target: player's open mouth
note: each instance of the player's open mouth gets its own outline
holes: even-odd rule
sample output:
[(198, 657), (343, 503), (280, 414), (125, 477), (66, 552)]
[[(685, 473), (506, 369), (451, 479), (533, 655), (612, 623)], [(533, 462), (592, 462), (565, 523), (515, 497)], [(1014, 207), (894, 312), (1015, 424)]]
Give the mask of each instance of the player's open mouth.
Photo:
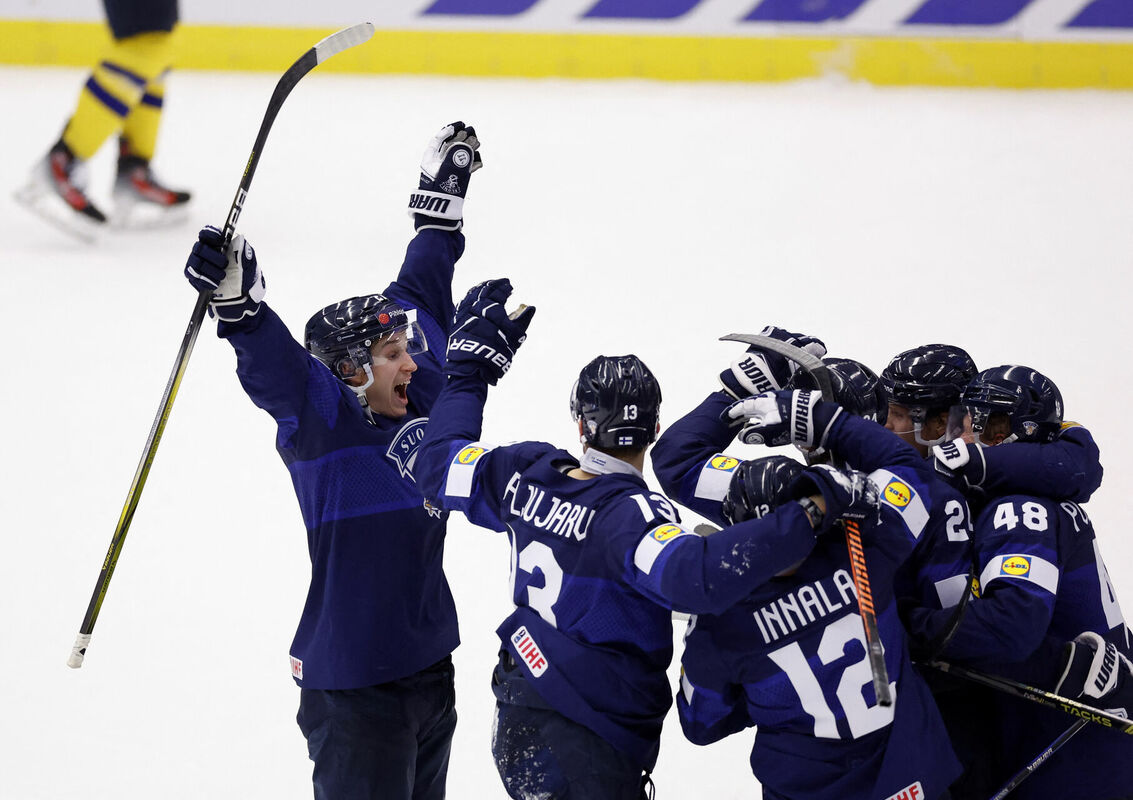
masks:
[(407, 402), (407, 392), (408, 382), (400, 384), (395, 384), (394, 389), (395, 393), (399, 400), (403, 402)]

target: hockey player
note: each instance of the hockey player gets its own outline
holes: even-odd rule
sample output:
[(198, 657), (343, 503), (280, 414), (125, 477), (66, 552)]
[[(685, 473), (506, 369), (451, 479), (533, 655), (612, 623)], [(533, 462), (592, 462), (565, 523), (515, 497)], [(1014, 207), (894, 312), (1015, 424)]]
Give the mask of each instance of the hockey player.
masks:
[[(814, 532), (799, 537), (796, 522), (806, 526), (804, 509), (797, 504), (777, 520), (752, 520), (704, 539), (682, 525), (667, 498), (650, 490), (641, 474), (646, 450), (659, 429), (660, 387), (637, 356), (598, 356), (581, 370), (569, 403), (585, 447), (581, 459), (542, 441), (496, 447), (479, 441), (487, 387), (502, 377), (525, 334), (533, 308), (510, 316), (503, 310), (511, 285), (504, 279), (477, 287), (460, 305), (448, 352), (448, 382), (437, 403), (417, 461), (417, 476), (427, 497), (446, 510), (461, 510), (474, 524), (510, 533), (515, 611), (496, 629), (503, 645), (492, 685), (498, 703), (492, 748), (505, 789), (512, 798), (592, 798), (638, 800), (657, 757), (662, 721), (672, 701), (666, 670), (672, 657), (671, 611), (720, 612), (776, 573), (803, 559), (816, 542)], [(863, 500), (829, 479), (827, 512), (832, 520), (854, 511)]]
[(961, 348), (945, 344), (928, 344), (909, 349), (894, 357), (880, 375), (890, 402), (886, 427), (901, 436), (926, 457), (932, 456), (938, 473), (962, 492), (995, 493), (1015, 491), (1033, 492), (1055, 499), (1083, 503), (1100, 485), (1103, 475), (1097, 447), (1089, 431), (1076, 423), (1065, 423), (1059, 436), (1051, 443), (1021, 443), (1016, 446), (987, 449), (961, 439), (960, 420), (950, 414), (965, 387), (978, 371), (970, 356)]
[(156, 178), (149, 164), (154, 155), (164, 98), (164, 82), (173, 61), (173, 32), (178, 20), (178, 0), (102, 0), (114, 41), (80, 92), (76, 108), (58, 140), (35, 167), (28, 184), (18, 191), (15, 198), (27, 207), (76, 236), (91, 241), (108, 216), (94, 204), (85, 191), (85, 163), (116, 133), (119, 151), (113, 194), (116, 221), (125, 225), (157, 221), (168, 222), (183, 219), (190, 192), (168, 188)]
[[(227, 253), (221, 252), (222, 235), (214, 228), (203, 229), (184, 270), (194, 288), (214, 290), (211, 309), (219, 321), (218, 334), (236, 350), (238, 378), (253, 402), (277, 420), (276, 446), (291, 475), (302, 512), (312, 564), (311, 584), (290, 653), (292, 674), (301, 691), (297, 721), (308, 743), (316, 798), (372, 798), (376, 800), (437, 800), (444, 797), (451, 740), (456, 721), (451, 653), (458, 643), (456, 610), (441, 564), (447, 515), (426, 502), (413, 478), (414, 460), (441, 384), (444, 349), (453, 314), (451, 287), (454, 265), (463, 252), (462, 207), (471, 173), (481, 166), (475, 129), (458, 122), (443, 128), (425, 150), (418, 193), (409, 199), (416, 229), (398, 277), (380, 293), (351, 298), (317, 311), (307, 323), (304, 349), (264, 300), (264, 283), (253, 248), (238, 235)], [(444, 196), (448, 204), (427, 204), (418, 198)]]
[(723, 509), (731, 523), (761, 516), (766, 520), (791, 511), (797, 497), (812, 493), (812, 482), (821, 474), (842, 483), (866, 485), (873, 494), (874, 512), (859, 521), (894, 704), (885, 708), (876, 702), (852, 577), (849, 554), (839, 528), (817, 507), (805, 522), (794, 515), (797, 536), (810, 538), (812, 525), (820, 534), (815, 548), (801, 564), (766, 583), (723, 614), (692, 617), (686, 635), (677, 705), (685, 735), (694, 743), (705, 745), (752, 726), (757, 727), (750, 763), (767, 800), (861, 800), (947, 797), (947, 786), (959, 772), (944, 726), (924, 680), (912, 669), (892, 590), (894, 573), (913, 548), (906, 530), (878, 507), (877, 488), (863, 473), (841, 472), (829, 466), (804, 467), (780, 455), (741, 463), (734, 471)]
[[(1127, 714), (1133, 710), (1133, 670), (1129, 662), (1130, 638), (1087, 514), (1076, 502), (1058, 502), (1039, 495), (1007, 491), (988, 499), (976, 520), (974, 543), (980, 595), (969, 603), (961, 619), (943, 618), (942, 612), (920, 609), (905, 617), (912, 635), (940, 640), (939, 629), (950, 630), (935, 656), (964, 663), (998, 674), (1019, 678), (1094, 706)], [(966, 387), (960, 400), (980, 445), (993, 448), (1009, 441), (1048, 443), (1056, 440), (1062, 427), (1063, 403), (1057, 387), (1045, 376), (1024, 366), (1004, 366), (980, 372)], [(1075, 797), (1106, 798), (1128, 797), (1133, 786), (1133, 765), (1126, 740), (1112, 732), (1088, 726), (1044, 763), (1041, 773), (1015, 790), (1021, 798)], [(983, 724), (995, 726), (999, 746), (993, 756), (1005, 779), (1041, 752), (1072, 721), (1060, 713), (1009, 697), (997, 697), (991, 714), (985, 714)]]
[[(895, 529), (903, 529), (913, 551), (892, 577), (898, 603), (957, 611), (965, 599), (972, 564), (969, 536), (971, 519), (967, 503), (960, 493), (936, 479), (928, 462), (918, 452), (885, 429), (889, 404), (878, 376), (862, 364), (848, 359), (825, 359), (836, 402), (847, 412), (833, 415), (830, 404), (818, 402), (817, 393), (790, 390), (817, 390), (817, 384), (804, 372), (792, 368), (782, 356), (754, 348), (720, 375), (724, 391), (710, 394), (698, 407), (671, 426), (653, 452), (654, 469), (664, 489), (681, 503), (718, 522), (723, 510), (721, 505), (740, 460), (722, 452), (736, 435), (734, 425), (748, 423), (738, 438), (752, 442), (807, 444), (808, 436), (820, 436), (821, 450), (832, 452), (843, 463), (867, 471), (882, 488), (882, 508)], [(788, 388), (754, 398), (740, 390), (740, 376), (763, 375), (765, 380), (754, 382), (749, 391)], [(805, 342), (810, 338), (769, 327), (763, 334), (791, 343)], [(801, 422), (802, 439), (781, 426), (785, 418)], [(830, 456), (809, 447), (808, 460)], [(779, 431), (772, 435), (765, 426), (778, 419)], [(794, 410), (794, 401), (805, 396), (805, 404)]]

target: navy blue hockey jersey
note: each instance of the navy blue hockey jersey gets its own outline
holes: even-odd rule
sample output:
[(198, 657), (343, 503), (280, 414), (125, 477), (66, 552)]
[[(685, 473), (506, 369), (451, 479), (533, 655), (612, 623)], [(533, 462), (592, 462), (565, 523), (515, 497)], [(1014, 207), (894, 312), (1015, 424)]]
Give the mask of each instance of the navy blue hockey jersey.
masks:
[[(1008, 495), (990, 500), (977, 517), (975, 537), (981, 592), (969, 605), (941, 656), (997, 674), (1052, 686), (1060, 661), (1058, 644), (1070, 640), (1083, 631), (1096, 631), (1128, 657), (1133, 651), (1128, 630), (1088, 516), (1080, 505), (1025, 495)], [(1133, 744), (1125, 736), (1091, 724), (1048, 760), (1037, 775), (1016, 790), (1021, 798), (1073, 797), (1108, 798), (1127, 797), (1133, 784)], [(1015, 771), (1023, 767), (1074, 721), (1062, 713), (1013, 698), (1000, 696), (995, 703), (1003, 711), (991, 718), (1000, 729), (1001, 761)], [(940, 613), (921, 612), (913, 623), (928, 636), (941, 623)]]
[(399, 275), (383, 292), (416, 316), (428, 342), (428, 351), (413, 357), (418, 367), (409, 386), (409, 415), (399, 420), (370, 415), (360, 404), (355, 393), (305, 350), (271, 308), (264, 305), (256, 316), (233, 323), (220, 322), (218, 333), (236, 349), (238, 378), (255, 404), (272, 415), (278, 425), (276, 446), (291, 475), (307, 533), (312, 572), (309, 591), (290, 652), (292, 673), (299, 686), (320, 689), (362, 688), (410, 675), (444, 658), (459, 644), (455, 606), (442, 567), (446, 514), (426, 504), (411, 469), (442, 379), (441, 371), (453, 310), (451, 283), (454, 265), (464, 249), (462, 233), (425, 229), (412, 239)]
[(655, 762), (662, 720), (672, 700), (666, 670), (672, 655), (671, 608), (692, 612), (722, 611), (775, 573), (804, 559), (816, 541), (798, 504), (775, 520), (751, 520), (705, 538), (683, 527), (667, 498), (649, 489), (639, 472), (616, 471), (583, 481), (565, 474), (580, 464), (572, 455), (547, 443), (531, 442), (495, 447), (477, 441), (487, 388), (479, 378), (453, 378), (440, 397), (418, 458), (417, 475), (426, 494), (445, 509), (462, 511), (474, 524), (508, 533), (512, 546), (514, 611), (496, 631), (538, 695), (557, 712), (587, 727), (648, 768)]
[(797, 800), (887, 800), (939, 797), (960, 771), (929, 689), (911, 665), (892, 590), (895, 573), (913, 547), (906, 532), (895, 524), (884, 523), (862, 525), (862, 536), (894, 704), (883, 708), (876, 701), (846, 543), (837, 532), (824, 537), (794, 574), (774, 578), (733, 608), (717, 616), (701, 615), (690, 620), (682, 662), (682, 686), (676, 703), (687, 738), (704, 745), (754, 725), (757, 729), (750, 763), (767, 796)]

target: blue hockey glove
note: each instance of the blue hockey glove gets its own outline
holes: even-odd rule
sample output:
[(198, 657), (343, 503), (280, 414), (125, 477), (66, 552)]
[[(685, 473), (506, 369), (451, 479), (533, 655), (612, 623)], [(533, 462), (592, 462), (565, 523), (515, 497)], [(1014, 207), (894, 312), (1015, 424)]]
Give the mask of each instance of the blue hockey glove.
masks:
[(791, 444), (810, 449), (825, 447), (826, 439), (831, 426), (843, 409), (835, 403), (821, 401), (821, 393), (801, 390), (781, 390), (769, 392), (734, 403), (725, 412), (725, 420), (731, 424), (744, 423), (737, 439), (746, 444), (765, 444), (772, 447)]
[(880, 514), (880, 503), (879, 490), (866, 473), (848, 469), (840, 470), (828, 465), (818, 465), (807, 468), (791, 485), (790, 492), (793, 497), (798, 498), (821, 493), (826, 508), (817, 532), (828, 532), (839, 522), (844, 520), (865, 521), (878, 519)]
[(478, 150), (480, 143), (473, 127), (458, 121), (445, 127), (431, 140), (422, 157), (419, 189), (410, 195), (409, 214), (414, 217), (415, 229), (434, 228), (457, 231), (462, 227), (463, 205), (471, 175), (483, 165)]
[(952, 486), (961, 492), (982, 491), (982, 485), (986, 477), (986, 463), (981, 446), (958, 438), (932, 447), (933, 464), (936, 473)]
[(239, 233), (233, 239), (226, 254), (223, 250), (223, 233), (215, 227), (207, 226), (201, 230), (188, 258), (184, 272), (191, 285), (199, 291), (210, 289), (213, 293), (209, 308), (210, 315), (223, 321), (234, 322), (257, 314), (266, 291), (266, 283), (258, 265), (254, 249)]
[[(765, 351), (753, 345), (739, 358), (733, 361), (729, 368), (720, 373), (719, 379), (725, 392), (737, 400), (782, 388), (798, 368), (796, 363), (779, 354)], [(815, 337), (790, 332), (774, 326), (767, 326), (759, 334), (793, 345), (821, 359), (827, 352), (824, 343)]]
[(1133, 665), (1127, 657), (1096, 633), (1087, 631), (1080, 634), (1065, 646), (1062, 674), (1054, 690), (1056, 694), (1081, 701), (1096, 708), (1128, 718), (1133, 709)]
[(521, 305), (510, 315), (503, 306), (513, 291), (510, 281), (504, 278), (486, 281), (471, 288), (458, 306), (454, 318), (454, 327), (448, 341), (447, 358), (444, 370), (446, 376), (478, 375), (492, 386), (510, 369), (515, 353), (526, 338), (526, 331), (536, 311), (534, 306)]

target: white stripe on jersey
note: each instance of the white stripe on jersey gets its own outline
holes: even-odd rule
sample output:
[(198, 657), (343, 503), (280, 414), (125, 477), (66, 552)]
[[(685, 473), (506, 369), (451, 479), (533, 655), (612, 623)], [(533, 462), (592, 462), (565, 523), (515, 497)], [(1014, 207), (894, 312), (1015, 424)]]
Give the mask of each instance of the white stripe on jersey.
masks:
[(1030, 581), (1053, 595), (1057, 593), (1059, 576), (1057, 567), (1052, 563), (1038, 556), (1026, 554), (999, 555), (991, 560), (985, 568), (980, 577), (981, 591), (986, 591), (986, 587), (993, 581), (999, 579), (1012, 579)]
[(895, 474), (885, 469), (879, 469), (868, 475), (878, 488), (882, 503), (897, 511), (914, 541), (918, 539), (929, 521), (929, 513), (921, 497), (910, 485)]
[(716, 453), (704, 464), (698, 477), (694, 493), (695, 498), (719, 501), (723, 501), (727, 494), (731, 479), (736, 468), (740, 463), (739, 459), (720, 453)]
[(968, 584), (968, 574), (952, 576), (934, 583), (937, 593), (941, 608), (946, 609), (952, 608), (958, 605), (963, 596)]
[(492, 445), (479, 442), (469, 442), (454, 457), (449, 465), (444, 492), (445, 496), (466, 498), (470, 496), (476, 464), (483, 454), (493, 449)]
[(678, 524), (666, 523), (652, 529), (644, 536), (635, 550), (634, 559), (635, 566), (645, 574), (649, 574), (655, 561), (667, 544), (682, 536), (696, 536), (697, 534), (687, 530)]

